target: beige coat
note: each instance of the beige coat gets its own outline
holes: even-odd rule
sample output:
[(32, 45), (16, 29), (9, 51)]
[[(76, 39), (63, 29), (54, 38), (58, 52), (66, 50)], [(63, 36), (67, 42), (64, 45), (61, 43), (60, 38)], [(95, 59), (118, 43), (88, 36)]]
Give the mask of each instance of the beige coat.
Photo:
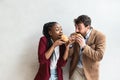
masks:
[[(87, 80), (99, 80), (99, 63), (100, 61), (103, 57), (105, 49), (105, 45), (106, 41), (105, 37), (101, 32), (97, 32), (99, 31), (93, 29), (86, 44), (87, 44), (86, 46), (82, 52), (83, 53), (82, 60), (84, 72)], [(78, 44), (75, 43), (73, 46), (73, 48), (71, 52), (72, 52), (71, 57), (70, 67), (69, 76), (70, 77), (72, 76), (73, 72), (77, 65), (79, 57), (79, 53), (80, 49)]]

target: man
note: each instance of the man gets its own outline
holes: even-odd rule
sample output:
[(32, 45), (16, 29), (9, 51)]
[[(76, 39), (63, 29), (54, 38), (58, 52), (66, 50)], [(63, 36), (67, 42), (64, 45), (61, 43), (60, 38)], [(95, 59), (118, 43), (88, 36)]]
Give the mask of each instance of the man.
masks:
[[(100, 32), (96, 30), (91, 27), (91, 21), (90, 17), (89, 17), (86, 15), (82, 15), (80, 16), (76, 19), (74, 20), (75, 26), (75, 31), (77, 34), (81, 34), (83, 37), (80, 36), (74, 37), (75, 38), (74, 40), (75, 42), (73, 44), (71, 49), (70, 50), (70, 54), (71, 58), (70, 67), (69, 76), (70, 80), (99, 80), (99, 63), (102, 59), (104, 54), (105, 48), (106, 38), (105, 40), (105, 35)], [(71, 39), (72, 39), (74, 38), (72, 36)]]

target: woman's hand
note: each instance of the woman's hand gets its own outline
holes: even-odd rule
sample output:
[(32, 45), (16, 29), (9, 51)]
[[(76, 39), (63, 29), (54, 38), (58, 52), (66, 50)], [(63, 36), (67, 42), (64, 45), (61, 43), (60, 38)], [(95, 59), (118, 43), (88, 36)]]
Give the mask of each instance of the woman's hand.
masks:
[(54, 47), (59, 46), (63, 44), (65, 44), (65, 42), (60, 39), (58, 40), (56, 40), (53, 44)]

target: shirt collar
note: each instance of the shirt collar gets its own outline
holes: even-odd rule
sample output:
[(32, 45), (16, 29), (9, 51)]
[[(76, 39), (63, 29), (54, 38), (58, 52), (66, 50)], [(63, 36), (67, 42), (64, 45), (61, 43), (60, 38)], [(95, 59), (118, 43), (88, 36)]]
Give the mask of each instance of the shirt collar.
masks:
[(86, 35), (85, 38), (86, 39), (88, 39), (92, 30), (91, 28), (90, 30), (88, 30)]

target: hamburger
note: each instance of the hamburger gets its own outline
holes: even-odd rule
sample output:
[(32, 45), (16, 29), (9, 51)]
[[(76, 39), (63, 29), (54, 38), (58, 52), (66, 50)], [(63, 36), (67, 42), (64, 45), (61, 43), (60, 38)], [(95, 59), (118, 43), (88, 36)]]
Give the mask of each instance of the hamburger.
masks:
[(69, 36), (73, 36), (75, 38), (79, 37), (83, 38), (83, 36), (79, 33), (73, 33)]
[(79, 33), (73, 33), (69, 36), (71, 37), (71, 41), (74, 42), (77, 40), (75, 39), (79, 37), (82, 38), (84, 37)]
[(61, 40), (65, 42), (69, 42), (67, 41), (69, 40), (67, 36), (63, 34), (61, 37)]

